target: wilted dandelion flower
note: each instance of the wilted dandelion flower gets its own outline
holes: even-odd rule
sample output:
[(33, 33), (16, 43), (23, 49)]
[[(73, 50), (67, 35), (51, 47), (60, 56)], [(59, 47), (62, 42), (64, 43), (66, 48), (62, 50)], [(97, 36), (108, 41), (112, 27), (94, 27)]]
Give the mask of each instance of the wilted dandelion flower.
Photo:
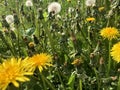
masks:
[(98, 9), (100, 12), (104, 10), (104, 7), (99, 7)]
[(4, 61), (0, 66), (0, 90), (6, 90), (9, 85), (9, 84), (13, 84), (15, 87), (19, 87), (19, 82), (25, 82), (31, 80), (25, 75), (31, 75), (34, 73), (30, 71), (28, 66), (24, 64), (22, 60), (20, 59), (18, 60), (14, 58), (12, 58), (12, 59)]
[(107, 28), (103, 28), (100, 32), (100, 35), (104, 38), (108, 38), (106, 39), (111, 40), (117, 38), (117, 37), (119, 34), (118, 29), (117, 29), (114, 27), (105, 27)]
[(113, 46), (111, 50), (111, 53), (110, 53), (113, 59), (114, 60), (118, 62), (119, 64), (120, 60), (120, 42), (119, 42), (114, 45)]
[(14, 19), (13, 15), (7, 15), (5, 19), (6, 20), (8, 24), (10, 24), (14, 23)]
[(86, 0), (85, 4), (87, 5), (85, 6), (95, 6), (96, 0)]
[(56, 14), (60, 12), (61, 10), (61, 5), (57, 2), (53, 2), (49, 4), (48, 7), (48, 13), (54, 12), (54, 14)]
[(52, 59), (51, 55), (49, 55), (45, 53), (40, 53), (42, 54), (37, 54), (31, 57), (26, 61), (33, 66), (30, 68), (33, 68), (35, 70), (37, 67), (41, 73), (44, 67), (45, 70), (46, 68), (47, 70), (47, 66), (52, 66), (51, 61), (52, 63)]
[(87, 22), (91, 21), (95, 21), (95, 18), (91, 17), (90, 18), (86, 18), (86, 21), (89, 21)]
[(35, 46), (34, 42), (31, 42), (27, 45), (32, 48), (33, 47)]
[(32, 1), (31, 0), (27, 0), (25, 3), (26, 7), (32, 7), (33, 5)]
[(70, 64), (75, 65), (76, 65), (76, 66), (80, 64), (80, 59), (76, 59)]

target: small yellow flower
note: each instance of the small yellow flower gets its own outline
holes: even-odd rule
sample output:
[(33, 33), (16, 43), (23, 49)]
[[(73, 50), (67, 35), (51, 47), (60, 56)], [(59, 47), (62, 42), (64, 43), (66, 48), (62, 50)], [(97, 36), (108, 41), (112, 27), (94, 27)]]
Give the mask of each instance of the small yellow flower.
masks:
[(19, 82), (25, 82), (31, 80), (25, 75), (32, 75), (33, 73), (34, 72), (29, 71), (26, 65), (22, 63), (24, 62), (20, 59), (18, 60), (14, 58), (12, 58), (12, 59), (4, 61), (0, 66), (0, 90), (6, 90), (8, 86), (10, 83), (14, 85), (15, 87), (19, 87)]
[(110, 53), (113, 59), (114, 60), (118, 62), (119, 64), (120, 60), (120, 42), (119, 42), (114, 45), (113, 46), (111, 50), (111, 53)]
[(99, 7), (98, 9), (100, 12), (104, 10), (104, 7)]
[(32, 65), (31, 69), (32, 68), (35, 70), (37, 67), (41, 73), (44, 67), (44, 69), (47, 69), (47, 66), (52, 66), (51, 61), (52, 63), (52, 59), (51, 55), (49, 55), (45, 53), (40, 53), (42, 54), (37, 54), (29, 58), (30, 59), (26, 61)]
[(31, 48), (35, 46), (34, 42), (31, 42), (27, 45)]
[(117, 38), (117, 37), (119, 34), (118, 29), (117, 29), (114, 27), (105, 27), (107, 28), (103, 28), (100, 32), (100, 35), (104, 38), (108, 38), (106, 39), (111, 40)]
[(87, 18), (86, 17), (86, 21), (90, 22), (91, 21), (95, 21), (95, 18), (91, 17)]

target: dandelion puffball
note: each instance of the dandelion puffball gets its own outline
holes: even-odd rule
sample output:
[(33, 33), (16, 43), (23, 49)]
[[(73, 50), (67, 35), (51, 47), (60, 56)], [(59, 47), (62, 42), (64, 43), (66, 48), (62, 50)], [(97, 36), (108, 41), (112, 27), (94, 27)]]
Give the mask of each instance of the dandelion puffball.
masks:
[(33, 4), (31, 0), (27, 0), (25, 3), (26, 7), (30, 7), (34, 5)]
[(87, 5), (85, 6), (95, 6), (96, 0), (86, 0), (85, 4)]
[(5, 19), (6, 20), (8, 24), (10, 24), (14, 23), (14, 19), (13, 15), (7, 15)]
[(61, 5), (57, 2), (53, 2), (49, 4), (48, 7), (48, 13), (53, 12), (55, 13), (53, 14), (56, 14), (60, 12), (61, 10)]

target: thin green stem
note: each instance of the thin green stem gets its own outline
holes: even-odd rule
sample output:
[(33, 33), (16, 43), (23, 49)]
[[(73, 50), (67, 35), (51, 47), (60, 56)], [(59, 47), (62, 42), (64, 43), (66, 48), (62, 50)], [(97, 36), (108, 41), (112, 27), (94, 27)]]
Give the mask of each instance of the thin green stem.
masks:
[(82, 80), (80, 78), (79, 83), (80, 90), (82, 90)]
[(107, 76), (109, 76), (111, 65), (111, 58), (110, 54), (111, 44), (111, 39), (109, 42), (109, 49), (108, 53), (109, 51), (108, 62), (108, 67)]
[(20, 32), (18, 26), (16, 26), (17, 30), (17, 37), (18, 35), (17, 39), (18, 51), (18, 55), (21, 56), (20, 53)]

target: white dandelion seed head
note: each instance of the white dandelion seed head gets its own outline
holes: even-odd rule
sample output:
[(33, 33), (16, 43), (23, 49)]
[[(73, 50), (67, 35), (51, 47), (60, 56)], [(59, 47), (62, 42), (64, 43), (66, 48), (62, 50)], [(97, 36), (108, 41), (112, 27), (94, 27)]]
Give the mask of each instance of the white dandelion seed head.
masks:
[(55, 13), (53, 14), (56, 14), (60, 12), (61, 10), (61, 5), (57, 2), (53, 2), (49, 4), (48, 7), (48, 13), (53, 12)]
[(33, 5), (33, 4), (32, 0), (27, 0), (25, 3), (26, 7), (32, 7)]
[(7, 15), (5, 19), (6, 20), (8, 24), (10, 24), (14, 23), (14, 19), (13, 15)]
[(85, 6), (95, 6), (96, 0), (86, 0), (85, 4), (87, 5)]

